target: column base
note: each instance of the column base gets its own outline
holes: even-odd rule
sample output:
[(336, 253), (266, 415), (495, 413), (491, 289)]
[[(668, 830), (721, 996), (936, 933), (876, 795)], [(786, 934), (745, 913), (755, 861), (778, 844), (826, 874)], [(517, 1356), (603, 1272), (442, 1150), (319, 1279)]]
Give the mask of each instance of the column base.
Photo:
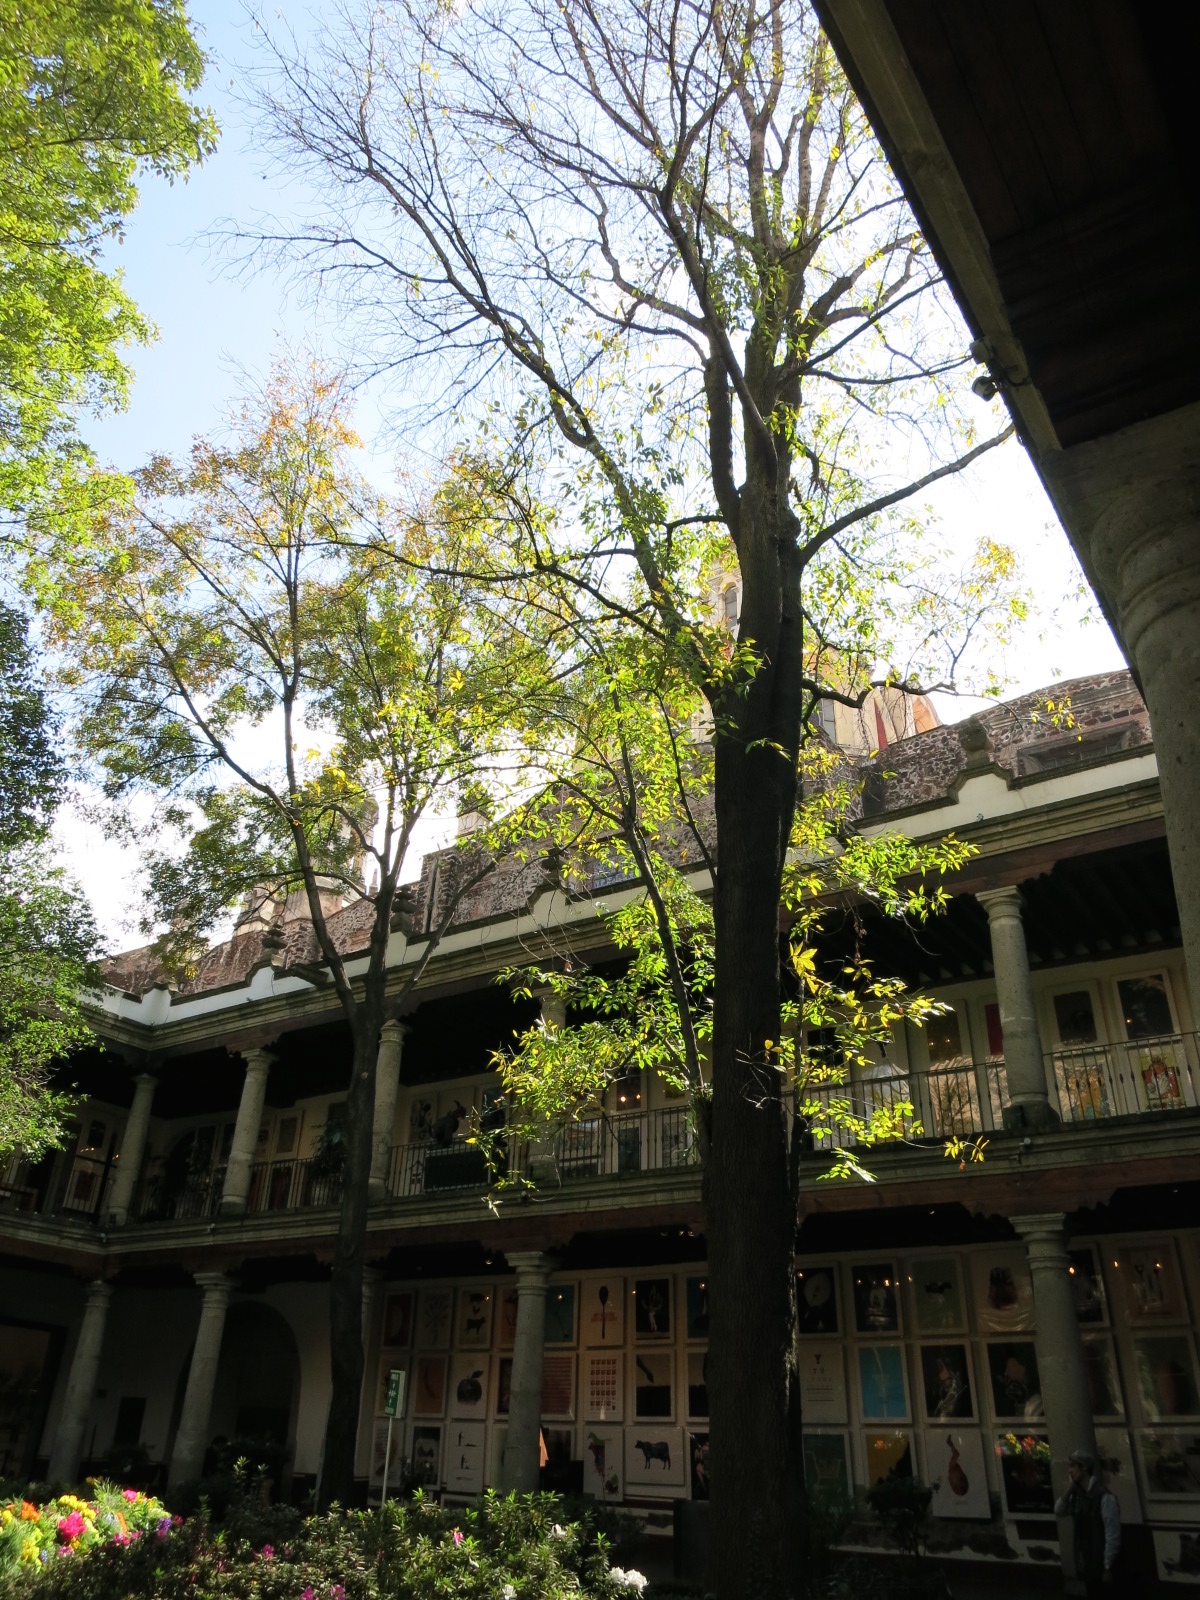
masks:
[(387, 1185), (385, 1180), (381, 1178), (371, 1178), (368, 1182), (367, 1191), (368, 1203), (375, 1204), (385, 1201), (388, 1197)]
[(222, 1218), (244, 1217), (247, 1211), (247, 1200), (231, 1197), (221, 1199), (218, 1208), (218, 1216)]
[(1012, 1103), (1002, 1108), (1003, 1131), (1010, 1133), (1026, 1133), (1051, 1131), (1061, 1126), (1061, 1118), (1045, 1099), (1037, 1099)]

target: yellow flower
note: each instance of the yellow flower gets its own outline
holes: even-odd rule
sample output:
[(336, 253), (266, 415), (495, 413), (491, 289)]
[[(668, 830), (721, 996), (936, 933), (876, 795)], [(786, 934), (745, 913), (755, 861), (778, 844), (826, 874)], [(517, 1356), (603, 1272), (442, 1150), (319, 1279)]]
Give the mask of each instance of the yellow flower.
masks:
[(39, 1547), (37, 1539), (33, 1536), (29, 1536), (22, 1544), (20, 1554), (20, 1560), (28, 1562), (37, 1562), (39, 1554)]

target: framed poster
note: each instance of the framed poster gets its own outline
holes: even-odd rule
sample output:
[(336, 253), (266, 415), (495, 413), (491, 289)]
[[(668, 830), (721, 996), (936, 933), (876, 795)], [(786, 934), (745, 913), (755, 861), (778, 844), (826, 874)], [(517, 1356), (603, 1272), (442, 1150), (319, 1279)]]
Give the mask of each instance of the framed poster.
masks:
[(806, 1487), (814, 1489), (831, 1499), (845, 1501), (851, 1500), (851, 1474), (849, 1460), (849, 1435), (844, 1431), (810, 1431), (805, 1429), (802, 1446)]
[(907, 1274), (912, 1296), (915, 1327), (921, 1333), (962, 1332), (966, 1326), (960, 1267), (956, 1256), (921, 1257), (909, 1262)]
[(635, 1418), (670, 1418), (674, 1414), (673, 1393), (674, 1351), (668, 1349), (659, 1351), (649, 1350), (638, 1352), (635, 1357), (635, 1376), (634, 1380)]
[(487, 1482), (490, 1487), (498, 1487), (504, 1480), (504, 1455), (507, 1439), (507, 1425), (492, 1425)]
[(1052, 1516), (1055, 1497), (1051, 1477), (1050, 1445), (1045, 1435), (1006, 1433), (999, 1436), (997, 1443), (1005, 1508), (1011, 1517)]
[(506, 1417), (510, 1411), (513, 1361), (511, 1357), (499, 1357), (497, 1365), (496, 1416)]
[(549, 1285), (546, 1292), (545, 1343), (549, 1345), (559, 1344), (572, 1345), (576, 1342), (575, 1314), (576, 1306), (576, 1288), (574, 1283)]
[(907, 1420), (909, 1413), (904, 1367), (904, 1351), (901, 1345), (870, 1345), (857, 1348), (862, 1416), (865, 1421)]
[(991, 1519), (991, 1511), (982, 1434), (978, 1429), (960, 1429), (953, 1427), (926, 1431), (924, 1438), (927, 1464), (927, 1480), (934, 1491), (930, 1509), (935, 1517)]
[(610, 1501), (621, 1500), (624, 1495), (623, 1430), (618, 1427), (590, 1427), (584, 1429), (584, 1492), (593, 1494), (597, 1499)]
[(639, 1342), (669, 1339), (672, 1335), (671, 1306), (671, 1279), (666, 1276), (635, 1281), (633, 1293), (635, 1324), (635, 1337)]
[(1170, 1238), (1146, 1244), (1117, 1246), (1115, 1257), (1124, 1291), (1126, 1313), (1131, 1326), (1141, 1326), (1183, 1320), (1186, 1316), (1178, 1263), (1174, 1243)]
[(1082, 1326), (1104, 1325), (1107, 1321), (1107, 1306), (1102, 1277), (1095, 1250), (1089, 1246), (1070, 1250), (1068, 1269), (1077, 1318)]
[(625, 1430), (625, 1478), (627, 1486), (647, 1489), (684, 1488), (687, 1482), (688, 1460), (684, 1440), (684, 1429), (677, 1427), (641, 1426)]
[(925, 1416), (929, 1422), (954, 1421), (973, 1418), (975, 1413), (972, 1391), (970, 1355), (966, 1343), (921, 1345), (920, 1354)]
[(898, 1282), (894, 1264), (889, 1262), (877, 1263), (854, 1263), (851, 1270), (856, 1330), (863, 1334), (883, 1334), (899, 1332), (900, 1325)]
[(458, 1289), (455, 1342), (458, 1347), (487, 1350), (491, 1343), (493, 1297), (489, 1289), (475, 1287)]
[(418, 1298), (416, 1341), (418, 1349), (447, 1349), (450, 1344), (453, 1308), (453, 1295), (450, 1289), (430, 1288), (421, 1290)]
[(687, 1367), (687, 1414), (689, 1418), (706, 1419), (709, 1414), (708, 1387), (707, 1382), (708, 1350), (689, 1350), (686, 1355)]
[(1157, 1575), (1163, 1581), (1183, 1585), (1200, 1586), (1200, 1532), (1192, 1529), (1167, 1529), (1155, 1527), (1153, 1533)]
[(1182, 1332), (1138, 1336), (1133, 1339), (1134, 1357), (1143, 1409), (1147, 1420), (1153, 1422), (1200, 1413), (1200, 1396), (1197, 1391), (1194, 1355), (1190, 1335)]
[(905, 1430), (869, 1430), (863, 1433), (864, 1457), (868, 1489), (888, 1479), (915, 1477), (915, 1469), (912, 1432)]
[(1135, 1435), (1145, 1492), (1147, 1499), (1177, 1499), (1200, 1500), (1200, 1430), (1178, 1430), (1146, 1429)]
[(624, 1278), (620, 1277), (607, 1277), (598, 1279), (584, 1280), (580, 1287), (582, 1342), (589, 1347), (620, 1350), (624, 1342), (625, 1300)]
[(1084, 1367), (1092, 1413), (1096, 1417), (1123, 1417), (1125, 1413), (1112, 1342), (1106, 1335), (1084, 1335), (1082, 1342)]
[(447, 1356), (440, 1355), (418, 1355), (415, 1359), (413, 1393), (413, 1417), (440, 1417), (445, 1413), (447, 1382)]
[(994, 1415), (998, 1418), (1016, 1418), (1027, 1421), (1041, 1419), (1044, 1414), (1035, 1346), (1032, 1341), (1004, 1341), (988, 1343), (986, 1349)]
[(1019, 1249), (997, 1252), (982, 1252), (972, 1257), (972, 1274), (975, 1287), (975, 1312), (979, 1329), (987, 1334), (1031, 1330), (1034, 1325), (1032, 1284), (1024, 1254)]
[(456, 1354), (452, 1359), (450, 1381), (450, 1416), (460, 1419), (485, 1418), (487, 1407), (490, 1359), (487, 1355), (469, 1352)]
[(512, 1350), (515, 1339), (516, 1324), (518, 1305), (518, 1295), (515, 1286), (498, 1289), (495, 1296), (497, 1311), (498, 1335), (499, 1348), (503, 1350)]
[(709, 1313), (707, 1276), (688, 1276), (685, 1285), (686, 1317), (686, 1336), (689, 1341), (707, 1339), (709, 1330)]
[(406, 1348), (412, 1341), (414, 1301), (414, 1292), (410, 1290), (390, 1291), (385, 1298), (381, 1343), (385, 1348)]
[(586, 1357), (586, 1379), (584, 1417), (590, 1421), (620, 1421), (623, 1414), (624, 1368), (624, 1355), (621, 1351), (601, 1352), (592, 1351)]
[[(388, 1421), (387, 1417), (375, 1419), (372, 1435), (372, 1445), (369, 1482), (373, 1486), (382, 1484), (385, 1456), (387, 1448)], [(397, 1485), (400, 1475), (400, 1467), (403, 1454), (403, 1429), (393, 1425), (389, 1471), (389, 1486)]]
[(1096, 1428), (1097, 1458), (1107, 1487), (1114, 1493), (1120, 1507), (1122, 1525), (1139, 1524), (1144, 1521), (1141, 1497), (1129, 1435), (1124, 1428)]
[(485, 1461), (485, 1425), (480, 1422), (451, 1423), (446, 1432), (445, 1460), (443, 1477), (446, 1489), (461, 1494), (477, 1495), (483, 1492)]
[(689, 1485), (690, 1495), (693, 1500), (708, 1500), (710, 1496), (709, 1457), (709, 1433), (692, 1433), (688, 1434), (690, 1477)]
[(548, 1351), (543, 1355), (542, 1416), (549, 1418), (573, 1419), (575, 1412), (575, 1370), (576, 1358), (573, 1353), (560, 1353)]
[(797, 1273), (799, 1333), (805, 1336), (819, 1336), (837, 1333), (839, 1328), (838, 1301), (835, 1269), (829, 1266), (802, 1266)]
[(799, 1348), (799, 1377), (802, 1421), (804, 1425), (846, 1424), (847, 1418), (847, 1400), (842, 1346), (832, 1343), (806, 1343)]
[(442, 1429), (439, 1425), (415, 1425), (413, 1431), (411, 1457), (411, 1472), (417, 1483), (427, 1487), (436, 1487), (440, 1482), (441, 1440)]

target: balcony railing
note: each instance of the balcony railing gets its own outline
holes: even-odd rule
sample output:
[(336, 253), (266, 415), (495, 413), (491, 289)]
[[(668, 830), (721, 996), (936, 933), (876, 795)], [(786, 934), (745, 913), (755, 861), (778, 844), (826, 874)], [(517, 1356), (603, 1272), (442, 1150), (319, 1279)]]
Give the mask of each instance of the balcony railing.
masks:
[(1086, 1045), (1055, 1051), (1050, 1058), (1053, 1077), (1057, 1087), (1060, 1112), (1064, 1122), (1080, 1122), (1152, 1112), (1177, 1111), (1200, 1105), (1197, 1037), (1193, 1034), (1162, 1036), (1105, 1045)]

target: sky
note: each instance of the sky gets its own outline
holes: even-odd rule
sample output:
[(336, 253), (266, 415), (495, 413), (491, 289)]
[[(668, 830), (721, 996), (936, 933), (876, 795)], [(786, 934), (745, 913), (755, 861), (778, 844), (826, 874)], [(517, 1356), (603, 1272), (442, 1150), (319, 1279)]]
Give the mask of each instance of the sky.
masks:
[[(85, 431), (101, 457), (123, 468), (134, 468), (154, 452), (183, 453), (195, 435), (221, 428), (245, 374), (263, 375), (284, 345), (336, 352), (336, 333), (299, 287), (268, 267), (234, 272), (225, 264), (214, 237), (230, 222), (249, 224), (257, 213), (286, 210), (291, 198), (264, 169), (252, 121), (238, 96), (254, 57), (253, 26), (236, 0), (196, 0), (190, 10), (203, 46), (212, 58), (204, 93), (223, 130), (218, 150), (186, 183), (144, 182), (140, 204), (115, 255), (130, 293), (160, 331), (157, 343), (131, 355), (136, 378), (128, 410), (92, 423)], [(1014, 442), (986, 456), (968, 477), (948, 481), (929, 495), (946, 534), (967, 548), (983, 535), (1016, 548), (1035, 596), (1035, 613), (1010, 656), (1006, 697), (1123, 664), (1117, 645), (1093, 606), (1072, 594), (1078, 579), (1068, 544), (1024, 451)], [(61, 818), (57, 837), (63, 859), (92, 901), (105, 939), (112, 951), (142, 942), (135, 928), (138, 895), (136, 859), (71, 808)], [(363, 395), (357, 425), (384, 471), (398, 449), (375, 395)], [(944, 721), (959, 720), (981, 702), (944, 696), (937, 702)], [(302, 35), (311, 12), (289, 2), (278, 13)], [(981, 435), (1003, 420), (1001, 402), (995, 401), (993, 422), (980, 415)], [(423, 462), (427, 452), (410, 446)]]

